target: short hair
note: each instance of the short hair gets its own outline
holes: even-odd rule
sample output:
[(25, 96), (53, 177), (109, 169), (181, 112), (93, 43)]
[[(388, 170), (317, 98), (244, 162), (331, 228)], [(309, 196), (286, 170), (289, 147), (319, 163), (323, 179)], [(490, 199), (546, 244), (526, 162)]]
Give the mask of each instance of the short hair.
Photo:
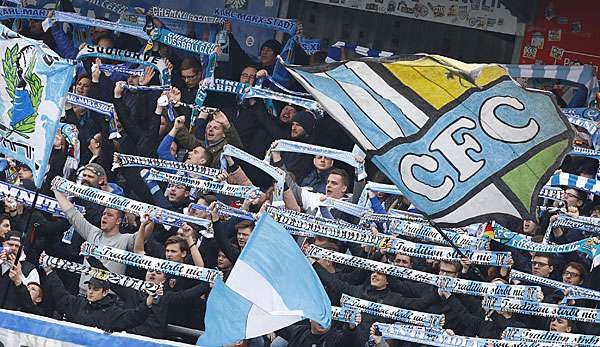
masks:
[(564, 266), (563, 273), (565, 272), (568, 267), (572, 267), (576, 269), (580, 273), (580, 277), (584, 282), (587, 275), (587, 272), (584, 266), (580, 263), (575, 261), (571, 261)]
[(192, 57), (187, 57), (182, 60), (180, 67), (180, 71), (191, 69), (196, 70), (194, 71), (198, 72), (201, 70), (201, 65), (198, 61), (198, 60)]
[(554, 258), (552, 254), (550, 253), (544, 253), (536, 252), (538, 253), (534, 253), (531, 259), (533, 260), (536, 257), (542, 257), (547, 259), (548, 261), (548, 265), (550, 266), (554, 266)]
[(338, 175), (342, 177), (342, 181), (345, 186), (349, 187), (350, 181), (350, 179), (348, 173), (343, 169), (338, 168), (334, 168), (330, 171), (329, 175)]
[(5, 213), (0, 213), (0, 222), (6, 219), (10, 221), (11, 218), (9, 214)]
[(251, 228), (253, 229), (255, 225), (253, 221), (247, 220), (243, 220), (235, 225), (234, 228), (236, 230), (247, 228)]
[(441, 260), (440, 263), (441, 266), (441, 263), (444, 263), (452, 265), (456, 270), (457, 274), (458, 273), (462, 270), (462, 265), (460, 262), (456, 261), (445, 260)]
[(181, 251), (183, 252), (187, 252), (188, 250), (188, 246), (187, 241), (183, 238), (177, 235), (173, 235), (168, 238), (165, 242), (165, 248), (169, 245), (174, 244), (178, 244)]

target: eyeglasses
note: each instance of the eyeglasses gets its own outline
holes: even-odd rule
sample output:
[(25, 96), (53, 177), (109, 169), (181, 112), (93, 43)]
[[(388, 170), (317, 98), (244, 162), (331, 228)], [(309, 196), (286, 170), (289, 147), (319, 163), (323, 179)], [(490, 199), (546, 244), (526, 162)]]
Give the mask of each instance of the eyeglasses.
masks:
[(565, 271), (563, 274), (563, 276), (568, 277), (580, 277), (581, 275), (581, 274), (574, 272), (569, 271)]
[(532, 266), (535, 267), (542, 267), (549, 266), (549, 264), (540, 262), (532, 261)]
[(439, 270), (439, 274), (442, 275), (454, 275), (458, 273), (458, 271), (448, 271), (440, 268)]
[(580, 199), (579, 196), (576, 195), (571, 193), (565, 192), (564, 193), (565, 197), (568, 197), (579, 200)]
[(184, 81), (189, 80), (196, 78), (198, 74), (192, 74), (194, 75), (187, 76), (181, 75), (181, 77)]

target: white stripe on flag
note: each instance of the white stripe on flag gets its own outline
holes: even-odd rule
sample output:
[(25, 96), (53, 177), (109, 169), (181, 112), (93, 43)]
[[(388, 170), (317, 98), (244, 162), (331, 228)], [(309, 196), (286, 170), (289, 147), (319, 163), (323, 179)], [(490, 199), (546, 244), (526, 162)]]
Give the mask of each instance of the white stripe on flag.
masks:
[[(260, 336), (267, 332), (281, 329), (282, 327), (288, 326), (302, 319), (302, 316), (284, 315), (274, 315), (266, 312), (255, 305), (252, 305), (247, 317), (246, 326), (246, 337), (249, 338)], [(293, 313), (297, 311), (289, 311)]]
[(372, 97), (367, 91), (360, 87), (353, 84), (342, 82), (338, 82), (341, 87), (349, 96), (354, 102), (366, 115), (377, 126), (383, 131), (392, 139), (405, 136), (394, 119), (392, 117), (377, 100)]
[(372, 89), (376, 93), (394, 103), (405, 115), (412, 122), (419, 128), (423, 127), (429, 118), (428, 116), (412, 103), (390, 86), (364, 62), (352, 61), (344, 64), (350, 69)]
[(346, 111), (341, 105), (318, 90), (312, 87), (310, 83), (299, 74), (291, 69), (287, 70), (294, 76), (308, 92), (314, 95), (319, 103), (326, 109), (331, 116), (333, 118), (341, 124), (346, 130), (352, 134), (362, 147), (366, 150), (375, 150), (376, 148), (370, 140), (365, 136)]
[(275, 311), (291, 311), (286, 305), (280, 295), (272, 285), (257, 271), (241, 259), (238, 259), (227, 280), (226, 285), (233, 290), (254, 304), (260, 307), (269, 313)]

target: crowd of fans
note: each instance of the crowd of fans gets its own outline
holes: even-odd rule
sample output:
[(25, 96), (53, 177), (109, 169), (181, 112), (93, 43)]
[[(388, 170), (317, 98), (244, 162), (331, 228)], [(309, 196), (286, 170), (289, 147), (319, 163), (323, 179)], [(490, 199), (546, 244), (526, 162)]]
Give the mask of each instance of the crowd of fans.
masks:
[[(174, 103), (175, 121), (169, 121), (168, 109), (157, 102), (162, 92), (125, 90), (124, 85), (159, 85), (158, 76), (150, 68), (140, 77), (114, 73), (109, 75), (91, 67), (97, 63), (116, 63), (104, 60), (85, 61), (71, 89), (74, 93), (113, 103), (117, 112), (119, 139), (109, 139), (109, 127), (105, 116), (67, 103), (63, 121), (75, 129), (81, 145), (78, 168), (64, 166), (74, 149), (60, 132), (56, 136), (42, 194), (55, 196), (67, 218), (57, 218), (36, 209), (26, 230), (29, 210), (9, 197), (3, 201), (0, 219), (1, 260), (0, 295), (2, 307), (87, 325), (110, 331), (124, 331), (156, 338), (195, 342), (195, 338), (175, 336), (167, 332), (167, 323), (203, 331), (205, 304), (211, 286), (204, 282), (81, 256), (80, 245), (85, 241), (188, 264), (221, 270), (226, 278), (255, 227), (253, 221), (219, 217), (217, 201), (257, 213), (262, 211), (273, 199), (273, 179), (250, 164), (228, 157), (228, 172), (218, 178), (230, 183), (259, 186), (264, 193), (260, 197), (243, 201), (175, 184), (166, 184), (145, 180), (148, 171), (132, 168), (111, 169), (115, 152), (219, 168), (224, 145), (231, 144), (261, 159), (274, 141), (284, 139), (346, 150), (352, 149), (352, 141), (328, 115), (318, 121), (314, 114), (296, 106), (275, 102), (274, 114), (261, 98), (242, 100), (234, 94), (210, 93), (204, 105), (220, 109), (214, 113), (201, 113), (194, 124), (190, 124), (192, 110), (177, 103), (193, 104), (204, 73), (201, 61), (189, 53), (156, 43), (153, 53), (169, 60), (173, 89), (162, 93)], [(458, 335), (498, 338), (506, 326), (600, 335), (599, 324), (482, 310), (480, 297), (449, 293), (432, 286), (319, 260), (312, 263), (332, 302), (337, 307), (342, 293), (371, 301), (414, 310), (446, 315), (444, 327)], [(287, 172), (284, 198), (286, 208), (357, 224), (357, 218), (319, 204), (326, 197), (356, 202), (366, 181), (354, 181), (353, 172), (347, 165), (322, 156), (273, 152), (271, 164)], [(238, 342), (239, 346), (362, 346), (370, 339), (378, 345), (403, 346), (409, 342), (380, 339), (371, 323), (390, 321), (364, 313), (356, 326), (335, 321), (329, 329), (307, 320), (265, 336)], [(145, 216), (138, 216), (79, 199), (68, 200), (64, 194), (50, 190), (50, 182), (58, 175), (87, 186), (212, 221), (215, 238), (202, 238), (199, 225), (187, 223), (178, 229), (154, 223)], [(431, 273), (480, 281), (509, 283), (507, 270), (473, 265), (466, 258), (459, 262), (425, 260), (322, 237), (299, 239), (299, 244), (315, 244), (324, 248)], [(492, 250), (510, 250), (514, 262), (511, 268), (579, 286), (600, 290), (597, 269), (590, 272), (592, 262), (580, 253), (552, 254), (521, 251), (492, 242)], [(247, 56), (234, 37), (231, 23), (224, 24), (229, 36), (229, 61), (217, 62), (216, 77), (254, 84), (257, 79), (271, 75), (282, 44), (274, 39), (262, 44), (258, 62)], [(86, 264), (163, 285), (158, 297), (69, 272), (40, 267), (40, 259), (47, 255)], [(45, 33), (39, 21), (24, 23), (20, 34), (43, 41), (64, 58), (75, 58), (77, 50), (63, 26), (56, 24)], [(600, 217), (600, 205), (594, 197), (569, 187), (562, 195), (568, 214)], [(91, 39), (95, 45), (139, 51), (145, 43), (124, 34), (116, 34), (100, 28), (91, 28)], [(31, 169), (8, 158), (2, 180), (34, 190)], [(540, 241), (555, 214), (544, 214), (538, 219), (507, 227)], [(370, 205), (382, 212), (393, 208), (406, 210), (411, 204), (402, 197), (369, 192)], [(562, 170), (594, 178), (598, 165), (595, 160), (568, 157)], [(561, 245), (587, 236), (572, 230), (553, 228), (550, 241)], [(545, 303), (559, 303), (565, 293), (542, 285)], [(372, 164), (366, 163), (370, 181), (390, 183)], [(301, 49), (296, 49), (295, 63), (306, 64), (311, 60)], [(596, 307), (597, 302), (582, 300), (567, 303), (583, 307)], [(192, 203), (208, 207), (208, 212), (191, 208)], [(14, 265), (19, 246), (24, 247), (18, 262)], [(86, 207), (83, 216), (72, 204)], [(76, 230), (71, 238), (66, 237), (71, 226)], [(312, 60), (323, 60), (320, 52)]]

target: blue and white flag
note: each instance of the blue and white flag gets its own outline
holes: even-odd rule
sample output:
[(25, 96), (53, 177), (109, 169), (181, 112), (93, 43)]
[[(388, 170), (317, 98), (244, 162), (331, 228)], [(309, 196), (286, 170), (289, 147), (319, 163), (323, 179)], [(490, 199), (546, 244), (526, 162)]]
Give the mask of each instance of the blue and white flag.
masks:
[(540, 189), (559, 165), (570, 148), (574, 133), (552, 98), (551, 93), (523, 88), (512, 80), (505, 69), (495, 64), (467, 64), (441, 56), (427, 55), (412, 55), (377, 59), (367, 58), (307, 67), (286, 66), (292, 75), (354, 139), (378, 167), (416, 208), (441, 227), (459, 227), (492, 219), (507, 222), (533, 217)]
[(197, 345), (206, 346), (223, 346), (240, 340), (259, 336), (285, 327), (306, 318), (313, 320), (324, 327), (329, 327), (331, 322), (331, 303), (318, 277), (292, 237), (276, 222), (265, 213), (257, 224), (234, 266), (226, 283), (217, 280), (208, 299), (206, 315), (206, 333), (199, 338)]
[(48, 162), (64, 105), (64, 99), (75, 73), (75, 65), (63, 59), (44, 44), (17, 34), (0, 24), (0, 67), (2, 71), (0, 77), (0, 152), (25, 164), (31, 168), (36, 186), (41, 188), (47, 168)]

